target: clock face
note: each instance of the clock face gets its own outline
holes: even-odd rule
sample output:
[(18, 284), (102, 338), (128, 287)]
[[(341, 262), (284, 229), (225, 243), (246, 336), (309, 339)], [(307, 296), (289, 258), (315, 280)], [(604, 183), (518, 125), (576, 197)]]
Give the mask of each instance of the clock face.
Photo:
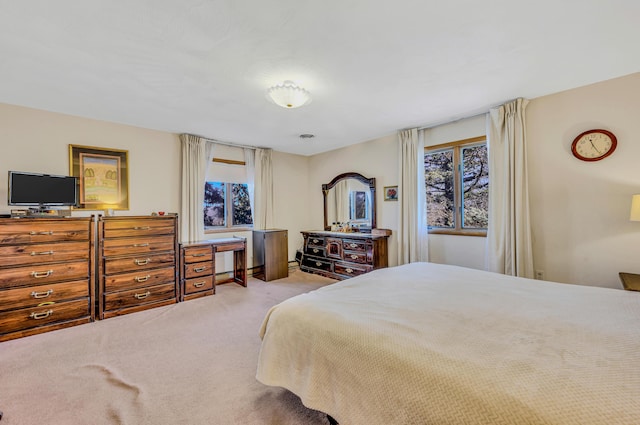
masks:
[(599, 130), (589, 130), (577, 136), (573, 142), (571, 147), (573, 155), (577, 158), (584, 161), (597, 161), (605, 158), (613, 153), (617, 145), (616, 137), (609, 131), (597, 129)]

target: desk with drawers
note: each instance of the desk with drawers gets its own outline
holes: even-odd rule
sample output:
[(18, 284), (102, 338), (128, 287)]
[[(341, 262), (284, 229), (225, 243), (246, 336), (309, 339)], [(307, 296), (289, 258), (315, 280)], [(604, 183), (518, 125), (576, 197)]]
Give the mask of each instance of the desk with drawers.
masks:
[[(247, 287), (247, 267), (246, 238), (233, 237), (182, 243), (180, 247), (180, 263), (181, 301), (215, 294), (215, 286), (222, 283), (234, 282)], [(215, 276), (215, 253), (233, 251), (234, 261), (233, 276), (228, 279), (216, 281)]]

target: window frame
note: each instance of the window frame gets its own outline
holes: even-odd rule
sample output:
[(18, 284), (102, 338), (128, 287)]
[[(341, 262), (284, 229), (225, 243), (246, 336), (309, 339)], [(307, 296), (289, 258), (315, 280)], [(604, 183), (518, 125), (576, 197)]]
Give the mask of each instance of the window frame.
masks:
[[(466, 229), (462, 227), (463, 194), (462, 177), (462, 149), (484, 144), (487, 145), (487, 137), (485, 135), (436, 145), (424, 147), (424, 154), (433, 153), (446, 150), (453, 149), (454, 185), (454, 218), (455, 228), (444, 228), (440, 227), (434, 228), (428, 228), (428, 234), (439, 234), (465, 236), (471, 236), (486, 237), (487, 233), (487, 229)], [(489, 185), (492, 183), (489, 175)], [(425, 189), (424, 187), (426, 197), (426, 186)], [(425, 209), (426, 207), (426, 199), (425, 201)]]
[[(211, 226), (205, 226), (204, 231), (205, 234), (226, 233), (237, 231), (253, 231), (253, 224), (249, 225), (244, 224), (242, 225), (233, 225), (233, 198), (232, 184), (243, 184), (248, 185), (249, 183), (219, 182), (217, 183), (223, 183), (225, 188), (225, 202), (224, 206), (225, 214), (225, 227)], [(253, 206), (251, 206), (251, 217), (253, 223)], [(204, 223), (204, 215), (202, 219)]]

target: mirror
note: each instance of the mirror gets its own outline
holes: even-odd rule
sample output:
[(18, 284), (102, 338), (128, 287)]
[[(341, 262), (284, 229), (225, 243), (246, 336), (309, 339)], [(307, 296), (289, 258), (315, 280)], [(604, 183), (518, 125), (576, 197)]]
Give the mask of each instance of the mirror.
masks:
[(349, 223), (355, 228), (362, 232), (369, 232), (376, 227), (375, 186), (375, 178), (367, 178), (358, 173), (348, 172), (336, 176), (330, 183), (322, 185), (324, 201), (324, 230), (331, 230), (332, 223)]

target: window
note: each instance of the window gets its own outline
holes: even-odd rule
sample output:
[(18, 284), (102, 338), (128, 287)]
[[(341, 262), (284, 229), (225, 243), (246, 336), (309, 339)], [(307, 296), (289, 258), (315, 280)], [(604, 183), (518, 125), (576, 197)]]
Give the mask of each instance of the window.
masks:
[(204, 208), (204, 220), (205, 230), (225, 229), (235, 227), (252, 227), (252, 214), (249, 197), (248, 184), (242, 183), (206, 182), (205, 185)]
[(427, 222), (430, 233), (440, 233), (470, 235), (485, 235), (488, 224), (488, 194), (489, 182), (487, 145), (485, 136), (463, 140), (436, 146), (425, 148), (424, 164), (425, 168), (425, 183), (427, 203)]
[(252, 210), (250, 203), (249, 187), (253, 182), (248, 179), (246, 166), (244, 160), (244, 150), (240, 148), (217, 144), (214, 149), (215, 156), (207, 170), (204, 192), (203, 219), (206, 233), (227, 232), (253, 227)]

